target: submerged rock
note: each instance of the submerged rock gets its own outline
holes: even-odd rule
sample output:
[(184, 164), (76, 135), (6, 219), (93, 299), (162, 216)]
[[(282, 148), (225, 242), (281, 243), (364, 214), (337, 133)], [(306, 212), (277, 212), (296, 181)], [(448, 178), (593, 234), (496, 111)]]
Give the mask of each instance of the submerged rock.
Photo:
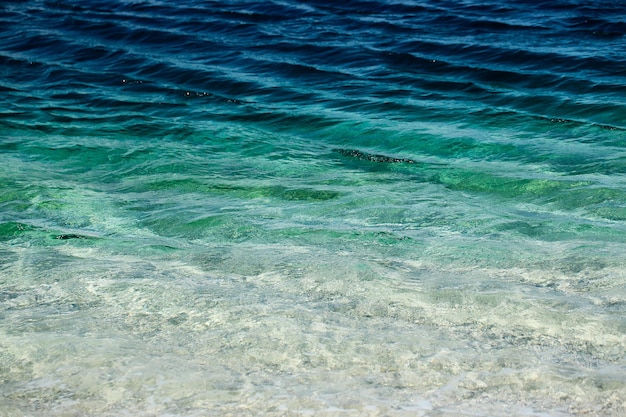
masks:
[(62, 240), (75, 239), (86, 239), (89, 237), (75, 234), (60, 234), (62, 235), (58, 235), (54, 238)]
[(376, 154), (372, 154), (353, 149), (334, 149), (333, 151), (345, 156), (351, 157), (356, 159), (361, 160), (380, 163), (398, 163), (417, 164), (417, 161), (411, 159), (403, 158), (397, 158), (384, 155)]

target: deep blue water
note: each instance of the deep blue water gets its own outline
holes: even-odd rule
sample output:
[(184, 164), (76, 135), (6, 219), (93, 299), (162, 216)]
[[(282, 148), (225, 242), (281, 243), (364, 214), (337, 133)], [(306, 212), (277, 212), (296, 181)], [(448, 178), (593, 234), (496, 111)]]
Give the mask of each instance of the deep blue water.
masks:
[(621, 1), (196, 1), (4, 1), (0, 5), (0, 204), (0, 416), (416, 415), (421, 416), (620, 416), (626, 413), (626, 11)]

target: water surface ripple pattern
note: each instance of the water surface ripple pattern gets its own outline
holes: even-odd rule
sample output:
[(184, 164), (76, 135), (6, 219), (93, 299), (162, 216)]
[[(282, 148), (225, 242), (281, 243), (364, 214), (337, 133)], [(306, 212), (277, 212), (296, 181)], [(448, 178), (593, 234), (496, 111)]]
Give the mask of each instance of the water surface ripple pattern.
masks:
[(611, 0), (459, 0), (236, 1), (8, 0), (0, 3), (0, 316), (0, 416), (221, 416), (225, 415), (414, 416), (622, 416), (626, 414), (626, 24), (623, 2)]

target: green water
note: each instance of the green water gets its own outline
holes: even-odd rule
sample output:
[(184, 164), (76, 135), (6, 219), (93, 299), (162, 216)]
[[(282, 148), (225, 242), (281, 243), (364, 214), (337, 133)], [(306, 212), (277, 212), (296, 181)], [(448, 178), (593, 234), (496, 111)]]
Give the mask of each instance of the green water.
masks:
[[(391, 412), (424, 415), (453, 415), (471, 404), (481, 413), (501, 413), (513, 403), (518, 416), (529, 410), (569, 410), (566, 415), (622, 408), (625, 334), (624, 197), (623, 177), (608, 175), (619, 168), (620, 156), (601, 156), (574, 164), (575, 152), (569, 157), (528, 152), (525, 158), (518, 140), (482, 143), (466, 138), (455, 140), (457, 147), (441, 147), (430, 133), (411, 150), (398, 148), (406, 133), (389, 138), (383, 129), (332, 129), (315, 133), (215, 126), (180, 138), (154, 139), (89, 130), (77, 136), (9, 131), (3, 136), (0, 242), (2, 254), (2, 344), (0, 368), (3, 380), (3, 414), (40, 407), (48, 415), (66, 415), (71, 412), (194, 415), (192, 410), (244, 414), (250, 409), (316, 411), (332, 415), (335, 408), (365, 414)], [(389, 141), (387, 155), (415, 160), (415, 164), (370, 162), (335, 153), (341, 132), (351, 132), (358, 147), (380, 155), (382, 148), (367, 148), (368, 141)], [(579, 172), (591, 165), (604, 167), (608, 172)], [(581, 142), (580, 153), (593, 153)]]

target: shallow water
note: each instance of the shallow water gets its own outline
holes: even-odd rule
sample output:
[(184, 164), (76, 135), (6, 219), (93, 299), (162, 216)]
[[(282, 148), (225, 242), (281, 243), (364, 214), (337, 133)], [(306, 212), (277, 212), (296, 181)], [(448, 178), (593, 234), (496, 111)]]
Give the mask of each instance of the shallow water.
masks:
[(108, 2), (78, 1), (13, 1), (0, 4), (0, 114), (0, 264), (0, 416), (209, 416), (216, 415), (619, 416), (626, 412), (626, 52), (621, 5), (612, 1), (561, 2), (323, 1)]

